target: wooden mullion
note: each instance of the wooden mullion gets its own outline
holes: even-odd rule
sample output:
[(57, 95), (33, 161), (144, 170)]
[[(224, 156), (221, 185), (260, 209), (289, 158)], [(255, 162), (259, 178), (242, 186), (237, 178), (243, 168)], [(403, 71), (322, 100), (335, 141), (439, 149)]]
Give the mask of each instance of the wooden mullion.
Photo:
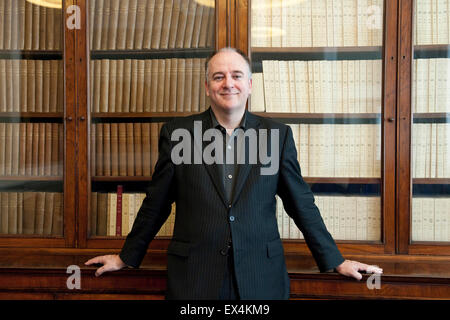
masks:
[(398, 86), (397, 90), (398, 98), (398, 104), (397, 129), (398, 135), (397, 158), (397, 176), (396, 180), (397, 186), (397, 217), (398, 221), (397, 228), (397, 252), (404, 254), (409, 252), (409, 248), (411, 229), (410, 217), (412, 197), (411, 156), (412, 102), (411, 98), (412, 78), (411, 74), (412, 56), (412, 20), (413, 12), (412, 1), (408, 0), (399, 0), (399, 13), (398, 17), (399, 43), (399, 59), (397, 71), (398, 75)]
[(75, 31), (68, 28), (65, 23), (70, 14), (67, 13), (66, 8), (75, 4), (73, 0), (64, 0), (62, 8), (62, 25), (64, 38), (63, 42), (64, 46), (64, 76), (65, 80), (64, 87), (64, 130), (65, 134), (64, 167), (64, 234), (67, 248), (75, 246), (75, 237), (76, 231), (75, 226), (76, 220), (75, 216), (76, 212), (76, 161), (74, 161), (76, 154), (76, 88), (75, 67), (76, 63), (75, 58)]

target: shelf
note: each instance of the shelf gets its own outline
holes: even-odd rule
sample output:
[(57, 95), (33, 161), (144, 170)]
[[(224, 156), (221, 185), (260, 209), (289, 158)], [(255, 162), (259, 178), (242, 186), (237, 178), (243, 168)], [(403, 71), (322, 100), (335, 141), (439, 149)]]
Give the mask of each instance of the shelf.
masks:
[(145, 120), (149, 120), (158, 118), (165, 119), (169, 119), (179, 117), (183, 117), (193, 115), (201, 112), (117, 112), (115, 113), (91, 113), (91, 119), (127, 119), (134, 120), (138, 119), (140, 123), (141, 122), (145, 122)]
[(413, 178), (413, 184), (450, 184), (450, 178)]
[(23, 118), (63, 118), (64, 114), (63, 112), (0, 112), (0, 118), (8, 118), (12, 119)]
[[(382, 51), (383, 47), (379, 46), (366, 46), (364, 47), (285, 47), (281, 48), (267, 47), (255, 47), (251, 48), (251, 61), (260, 63), (263, 60), (303, 60), (307, 61), (312, 60), (369, 60), (382, 59)], [(258, 67), (257, 65), (252, 67)]]
[(425, 58), (449, 58), (450, 56), (450, 45), (448, 44), (438, 44), (434, 45), (417, 45), (413, 46), (414, 58), (414, 59)]
[[(249, 111), (256, 115), (266, 117), (281, 119), (339, 119), (343, 120), (352, 119), (368, 119), (381, 121), (381, 113), (300, 113), (278, 112), (271, 112)], [(195, 112), (128, 112), (106, 113), (91, 113), (91, 118), (96, 119), (120, 119), (124, 118), (129, 119), (138, 119), (141, 121), (146, 119), (163, 118), (172, 118), (190, 116), (201, 112), (197, 111)], [(442, 120), (445, 122), (450, 122), (450, 113), (441, 113), (414, 113), (413, 118), (414, 122), (424, 122), (424, 120)], [(58, 113), (0, 113), (0, 117), (62, 117), (62, 114)]]
[[(312, 183), (333, 184), (381, 184), (381, 178), (361, 177), (363, 178), (349, 177), (303, 177), (306, 182), (312, 184)], [(151, 177), (147, 176), (94, 176), (91, 181), (114, 182), (123, 182), (146, 181), (151, 181)]]
[(62, 181), (65, 179), (61, 176), (0, 176), (0, 181)]
[[(332, 122), (341, 123), (354, 122), (358, 120), (365, 120), (371, 123), (379, 123), (381, 119), (381, 114), (377, 113), (289, 113), (255, 112), (249, 111), (256, 115), (264, 117), (275, 118), (279, 120), (289, 121), (295, 119), (324, 120), (328, 120)], [(120, 112), (115, 113), (91, 113), (91, 117), (93, 121), (106, 119), (115, 122), (123, 121), (124, 119), (142, 122), (152, 122), (158, 120), (162, 121), (174, 118), (188, 116), (200, 113), (201, 112)]]
[(265, 117), (282, 118), (291, 119), (289, 118), (310, 119), (350, 119), (348, 118), (355, 119), (381, 119), (381, 113), (291, 113), (285, 112), (287, 113), (279, 112), (254, 112), (254, 114)]
[(381, 178), (363, 177), (360, 178), (356, 177), (303, 177), (304, 180), (309, 184), (317, 183), (324, 184), (381, 184), (382, 182)]
[(321, 52), (344, 53), (376, 53), (381, 52), (382, 48), (381, 46), (348, 46), (346, 47), (252, 47), (251, 49), (252, 53), (316, 53)]
[(205, 58), (210, 56), (214, 50), (213, 48), (183, 48), (179, 49), (153, 49), (131, 50), (99, 50), (91, 51), (90, 59), (153, 59), (176, 58)]
[(438, 123), (450, 123), (450, 113), (441, 112), (439, 112), (434, 113), (414, 113), (413, 116), (413, 123), (431, 123), (429, 122)]
[(53, 50), (0, 50), (0, 59), (18, 59), (41, 60), (61, 60), (63, 57), (63, 52), (58, 50), (59, 51)]
[(129, 182), (142, 181), (146, 182), (151, 181), (151, 176), (94, 176), (93, 178), (92, 176), (92, 181), (103, 182)]

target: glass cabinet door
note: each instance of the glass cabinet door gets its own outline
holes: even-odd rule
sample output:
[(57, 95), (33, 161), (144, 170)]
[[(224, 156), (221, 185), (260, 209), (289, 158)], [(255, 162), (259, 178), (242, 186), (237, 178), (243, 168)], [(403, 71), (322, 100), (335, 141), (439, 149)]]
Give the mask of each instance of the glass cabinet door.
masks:
[[(110, 0), (90, 0), (87, 5), (89, 23), (89, 109), (91, 122), (89, 130), (90, 160), (90, 205), (87, 236), (93, 245), (104, 246), (97, 241), (108, 239), (110, 245), (128, 234), (145, 195), (145, 190), (152, 176), (158, 155), (158, 139), (162, 124), (173, 117), (201, 112), (209, 108), (204, 88), (205, 76), (205, 60), (215, 48), (215, 1), (197, 0), (134, 0), (128, 1)], [(156, 237), (167, 238), (172, 235), (175, 211), (174, 205), (171, 215)]]
[(35, 238), (55, 238), (51, 245), (58, 246), (64, 243), (64, 199), (64, 155), (65, 133), (63, 120), (64, 108), (64, 75), (62, 0), (55, 1), (0, 0), (0, 244), (17, 245), (38, 246), (45, 240)]
[(412, 141), (411, 163), (412, 187), (412, 206), (410, 220), (411, 232), (410, 237), (411, 243), (420, 243), (435, 244), (443, 242), (447, 244), (450, 240), (450, 98), (450, 75), (449, 26), (450, 2), (446, 0), (416, 0), (415, 5), (413, 27), (414, 40), (413, 45), (414, 56), (412, 70), (412, 92), (413, 118), (411, 131)]
[[(251, 1), (250, 49), (253, 85), (251, 97), (250, 110), (279, 120), (290, 125), (296, 144), (302, 176), (311, 187), (327, 228), (336, 240), (346, 242), (355, 242), (362, 246), (366, 244), (375, 248), (386, 240), (384, 233), (386, 222), (383, 215), (383, 164), (384, 144), (382, 135), (384, 106), (382, 97), (384, 45), (383, 39), (384, 29), (383, 17), (384, 1), (380, 0), (297, 0), (268, 0), (264, 1)], [(277, 216), (280, 236), (285, 239), (303, 239), (303, 235), (284, 211), (282, 203), (278, 200)]]

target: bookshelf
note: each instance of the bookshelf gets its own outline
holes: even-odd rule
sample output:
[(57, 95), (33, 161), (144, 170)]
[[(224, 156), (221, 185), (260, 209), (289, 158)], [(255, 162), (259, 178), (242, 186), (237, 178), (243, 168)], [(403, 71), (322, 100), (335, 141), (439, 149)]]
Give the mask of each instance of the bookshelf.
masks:
[(449, 137), (450, 123), (448, 113), (450, 109), (446, 96), (448, 95), (447, 74), (449, 59), (448, 14), (447, 1), (416, 1), (413, 19), (413, 33), (412, 46), (413, 52), (412, 83), (412, 103), (411, 150), (412, 201), (409, 219), (410, 230), (409, 239), (409, 249), (414, 250), (418, 247), (435, 247), (444, 249), (450, 243), (448, 213), (448, 188), (450, 173), (448, 166), (450, 157), (449, 148)]
[[(0, 280), (0, 297), (95, 298), (163, 298), (166, 278), (166, 251), (171, 239), (172, 215), (151, 244), (141, 270), (121, 271), (99, 281), (94, 277), (92, 268), (83, 267), (84, 262), (94, 256), (119, 252), (151, 176), (157, 154), (157, 140), (161, 124), (173, 118), (194, 114), (206, 109), (209, 102), (203, 93), (204, 60), (215, 49), (227, 46), (239, 47), (252, 61), (253, 93), (248, 104), (249, 111), (289, 124), (295, 134), (302, 173), (313, 192), (326, 224), (346, 258), (379, 265), (384, 269), (382, 293), (368, 290), (364, 281), (357, 283), (334, 274), (319, 274), (302, 235), (294, 228), (278, 201), (277, 215), (291, 281), (291, 297), (296, 298), (449, 297), (450, 244), (444, 238), (445, 228), (429, 223), (425, 228), (439, 230), (434, 240), (419, 227), (418, 211), (434, 207), (434, 215), (443, 220), (440, 208), (447, 208), (450, 178), (438, 164), (447, 162), (438, 151), (434, 157), (436, 174), (431, 175), (431, 154), (428, 160), (430, 175), (417, 173), (418, 154), (430, 152), (434, 145), (424, 138), (443, 137), (440, 142), (448, 145), (449, 133), (441, 128), (449, 125), (450, 110), (446, 104), (430, 104), (416, 88), (429, 84), (430, 65), (439, 71), (447, 70), (450, 40), (441, 36), (441, 24), (450, 25), (439, 8), (448, 0), (357, 0), (324, 0), (316, 1), (246, 0), (129, 0), (65, 0), (60, 9), (43, 8), (24, 0), (0, 0), (0, 79)], [(65, 287), (67, 266), (74, 264), (83, 268), (83, 289), (75, 294)], [(80, 7), (80, 29), (64, 28), (64, 9), (73, 4)], [(434, 98), (445, 99), (447, 78), (443, 76)], [(34, 216), (34, 229), (30, 233), (25, 215)], [(283, 94), (268, 92), (274, 86)], [(36, 213), (31, 210), (30, 201), (35, 204)], [(429, 136), (420, 133), (424, 127)], [(336, 280), (343, 284), (337, 290)]]
[[(190, 115), (207, 109), (207, 98), (203, 89), (204, 77), (204, 63), (215, 47), (215, 7), (212, 1), (209, 6), (193, 0), (187, 1), (140, 0), (127, 2), (94, 0), (89, 2), (88, 19), (92, 23), (89, 29), (90, 117), (90, 187), (87, 247), (102, 245), (105, 239), (125, 239), (145, 194), (145, 186), (151, 179), (158, 154), (157, 145), (161, 125), (174, 117)], [(170, 239), (174, 222), (175, 206), (172, 213), (157, 235), (157, 239)]]
[[(448, 254), (449, 232), (445, 204), (448, 199), (447, 131), (448, 121), (447, 93), (448, 33), (448, 1), (400, 1), (399, 6), (385, 1), (342, 1), (299, 2), (269, 1), (248, 1), (249, 32), (248, 51), (252, 59), (253, 89), (250, 109), (290, 124), (295, 134), (300, 124), (299, 160), (305, 180), (312, 186), (326, 223), (334, 236), (336, 232), (330, 219), (342, 214), (344, 224), (349, 215), (336, 209), (335, 198), (337, 192), (343, 201), (356, 196), (361, 200), (374, 191), (381, 205), (377, 206), (376, 220), (381, 219), (381, 236), (377, 240), (387, 253), (425, 253)], [(360, 153), (360, 171), (369, 164), (363, 161), (376, 155), (384, 160), (377, 179), (350, 177), (353, 172), (337, 172), (338, 162)], [(362, 218), (356, 208), (358, 213), (350, 218), (353, 238), (345, 239), (340, 232), (336, 238), (344, 251), (363, 250), (361, 237), (357, 238), (358, 223), (367, 226), (365, 212)], [(352, 125), (375, 127), (382, 132), (381, 142), (370, 143), (370, 135), (360, 134), (339, 137), (336, 130), (343, 122), (349, 132)], [(402, 43), (402, 52), (398, 64), (393, 64), (397, 57), (392, 49), (397, 36), (391, 14), (397, 10), (407, 19), (400, 35), (409, 39)], [(395, 116), (397, 107), (388, 96), (401, 94), (391, 90), (388, 84), (400, 75), (400, 85), (408, 87), (401, 105), (406, 111), (404, 116)], [(397, 166), (399, 174), (396, 178), (403, 192), (399, 197), (402, 202), (397, 210), (389, 208), (389, 203), (397, 201), (389, 195), (394, 191), (388, 181), (395, 181), (395, 173), (389, 169)], [(340, 143), (359, 146), (367, 153), (366, 142), (375, 146), (375, 152), (366, 158), (357, 148), (342, 157)], [(290, 231), (282, 233), (290, 243), (288, 249), (297, 252), (302, 245), (302, 236)], [(403, 150), (387, 139), (397, 135), (407, 139), (400, 142), (412, 146)], [(327, 160), (334, 159), (334, 167), (320, 161), (322, 152)], [(351, 191), (341, 187), (343, 183), (359, 185)], [(282, 227), (290, 224), (285, 215), (279, 215)], [(397, 165), (389, 161), (391, 152), (397, 155)], [(292, 27), (293, 21), (306, 21), (300, 26)], [(401, 124), (399, 134), (394, 131), (396, 122)], [(407, 80), (412, 69), (412, 83)], [(310, 173), (311, 160), (315, 169)], [(293, 239), (299, 246), (290, 245)], [(411, 119), (411, 124), (400, 121)], [(302, 153), (302, 135), (305, 142)], [(395, 220), (401, 228), (396, 229)], [(411, 168), (409, 175), (404, 172)]]
[(2, 19), (0, 30), (0, 85), (2, 98), (0, 100), (0, 150), (1, 220), (0, 243), (6, 244), (18, 236), (17, 246), (40, 246), (45, 242), (58, 247), (67, 244), (74, 235), (70, 226), (64, 227), (64, 221), (68, 213), (65, 209), (64, 196), (65, 179), (64, 156), (64, 64), (62, 14), (60, 10), (38, 6), (24, 0), (0, 2), (0, 15)]
[[(304, 179), (311, 186), (316, 198), (316, 203), (330, 232), (338, 242), (343, 241), (348, 244), (345, 251), (354, 244), (356, 250), (364, 250), (356, 244), (371, 243), (381, 251), (391, 250), (393, 238), (385, 235), (390, 222), (382, 216), (388, 213), (381, 207), (383, 192), (387, 188), (381, 170), (383, 148), (381, 136), (384, 115), (382, 111), (383, 35), (382, 23), (384, 7), (382, 1), (313, 1), (312, 2), (254, 1), (250, 2), (249, 53), (252, 62), (253, 88), (249, 109), (261, 115), (275, 118), (291, 126), (298, 151), (298, 158)], [(280, 234), (285, 241), (297, 241), (298, 247), (290, 247), (294, 252), (305, 248), (303, 237), (286, 214), (278, 198), (277, 217)], [(371, 19), (372, 26), (368, 24), (369, 12), (377, 13), (375, 20)], [(295, 21), (305, 21), (296, 27)]]

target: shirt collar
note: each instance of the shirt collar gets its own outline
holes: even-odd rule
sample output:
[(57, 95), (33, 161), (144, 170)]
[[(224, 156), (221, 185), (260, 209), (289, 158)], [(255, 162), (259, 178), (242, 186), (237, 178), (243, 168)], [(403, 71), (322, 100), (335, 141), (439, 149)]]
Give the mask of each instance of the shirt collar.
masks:
[[(211, 107), (210, 108), (210, 114), (213, 128), (217, 128), (224, 132), (225, 128), (218, 122), (213, 111)], [(246, 109), (242, 118), (238, 128), (242, 128), (244, 131), (246, 126), (246, 121), (247, 111)]]

